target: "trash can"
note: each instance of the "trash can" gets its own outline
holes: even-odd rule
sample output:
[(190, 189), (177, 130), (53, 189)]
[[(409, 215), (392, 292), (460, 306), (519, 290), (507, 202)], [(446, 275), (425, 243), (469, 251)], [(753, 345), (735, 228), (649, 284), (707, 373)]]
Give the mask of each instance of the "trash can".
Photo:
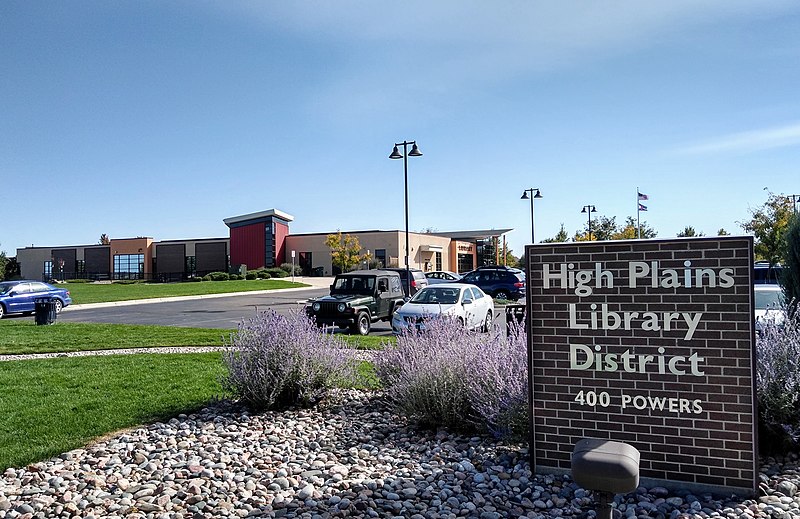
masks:
[(522, 304), (510, 304), (505, 306), (506, 324), (507, 334), (510, 335), (515, 327), (524, 327), (524, 322), (526, 306)]
[(56, 303), (54, 299), (50, 298), (37, 298), (34, 300), (35, 306), (35, 325), (46, 325), (53, 324), (57, 318)]
[(323, 277), (324, 275), (324, 267), (320, 266), (318, 267), (314, 267), (311, 272), (311, 276), (314, 277)]

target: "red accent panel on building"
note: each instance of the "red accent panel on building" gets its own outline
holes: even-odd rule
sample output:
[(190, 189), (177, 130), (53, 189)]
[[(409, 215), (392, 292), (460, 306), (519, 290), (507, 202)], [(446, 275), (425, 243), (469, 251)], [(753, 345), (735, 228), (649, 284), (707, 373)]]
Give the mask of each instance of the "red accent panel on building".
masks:
[(259, 223), (237, 227), (230, 228), (230, 244), (231, 266), (246, 265), (248, 269), (257, 269), (265, 266), (265, 253), (266, 249), (265, 236), (265, 223)]
[(273, 221), (275, 225), (275, 237), (274, 235), (276, 256), (275, 261), (277, 267), (284, 263), (291, 262), (291, 257), (287, 258), (286, 243), (286, 238), (289, 233), (289, 226), (279, 220), (275, 219)]

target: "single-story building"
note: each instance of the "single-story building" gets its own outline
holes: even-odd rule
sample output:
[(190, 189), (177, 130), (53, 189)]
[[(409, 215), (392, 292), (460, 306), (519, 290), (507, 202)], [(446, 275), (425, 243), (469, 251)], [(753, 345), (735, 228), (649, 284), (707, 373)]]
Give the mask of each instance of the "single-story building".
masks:
[[(294, 262), (307, 275), (334, 275), (341, 269), (332, 263), (331, 250), (324, 244), (329, 233), (290, 234), (289, 226), (295, 217), (276, 209), (262, 211), (223, 219), (229, 230), (229, 237), (156, 241), (149, 237), (111, 239), (105, 244), (47, 247), (28, 247), (17, 249), (17, 258), (23, 279), (149, 279), (165, 281), (177, 281), (217, 271), (238, 271), (242, 265), (251, 270)], [(409, 233), (409, 266), (425, 271), (440, 270), (467, 272), (481, 265), (499, 263), (500, 240), (509, 229), (440, 233)], [(404, 267), (405, 232), (398, 230), (343, 231), (357, 239), (364, 254), (370, 254), (372, 266)]]

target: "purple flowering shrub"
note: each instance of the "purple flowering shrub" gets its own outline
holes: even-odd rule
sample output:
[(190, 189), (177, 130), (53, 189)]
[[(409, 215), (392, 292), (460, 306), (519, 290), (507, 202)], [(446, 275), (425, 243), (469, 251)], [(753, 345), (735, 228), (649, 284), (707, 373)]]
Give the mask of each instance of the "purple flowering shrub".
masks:
[(282, 316), (269, 309), (241, 322), (236, 333), (232, 334), (222, 359), (229, 370), (222, 383), (225, 388), (254, 410), (280, 409), (292, 406), (309, 406), (319, 401), (327, 391), (341, 381), (356, 379), (356, 363), (351, 352), (340, 337), (322, 332), (304, 312), (295, 312)]
[(765, 452), (794, 450), (800, 447), (800, 307), (795, 303), (786, 310), (786, 319), (777, 325), (774, 321), (766, 321), (763, 330), (756, 340), (756, 386), (758, 399), (760, 443)]
[(487, 430), (495, 435), (524, 434), (527, 426), (527, 364), (525, 332), (517, 328), (510, 336), (495, 332), (488, 334), (468, 330), (455, 319), (428, 319), (424, 331), (411, 330), (399, 336), (396, 345), (387, 347), (378, 356), (375, 363), (378, 375), (397, 411), (425, 427), (445, 427), (458, 430)]

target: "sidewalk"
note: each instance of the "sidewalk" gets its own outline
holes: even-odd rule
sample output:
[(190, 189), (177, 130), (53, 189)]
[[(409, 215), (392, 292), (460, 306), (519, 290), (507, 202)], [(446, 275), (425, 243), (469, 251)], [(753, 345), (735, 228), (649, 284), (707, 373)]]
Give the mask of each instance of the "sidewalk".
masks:
[[(187, 296), (180, 296), (109, 302), (80, 304), (74, 304), (66, 307), (61, 311), (65, 312), (83, 309), (112, 307), (169, 302), (176, 302), (190, 300), (231, 297), (235, 296), (285, 293), (306, 290), (310, 288), (321, 288), (328, 289), (333, 281), (334, 277), (305, 277), (295, 276), (294, 282), (303, 283), (309, 285), (308, 287), (290, 288), (214, 294), (206, 294)], [(291, 277), (281, 279), (283, 279), (291, 281)]]

